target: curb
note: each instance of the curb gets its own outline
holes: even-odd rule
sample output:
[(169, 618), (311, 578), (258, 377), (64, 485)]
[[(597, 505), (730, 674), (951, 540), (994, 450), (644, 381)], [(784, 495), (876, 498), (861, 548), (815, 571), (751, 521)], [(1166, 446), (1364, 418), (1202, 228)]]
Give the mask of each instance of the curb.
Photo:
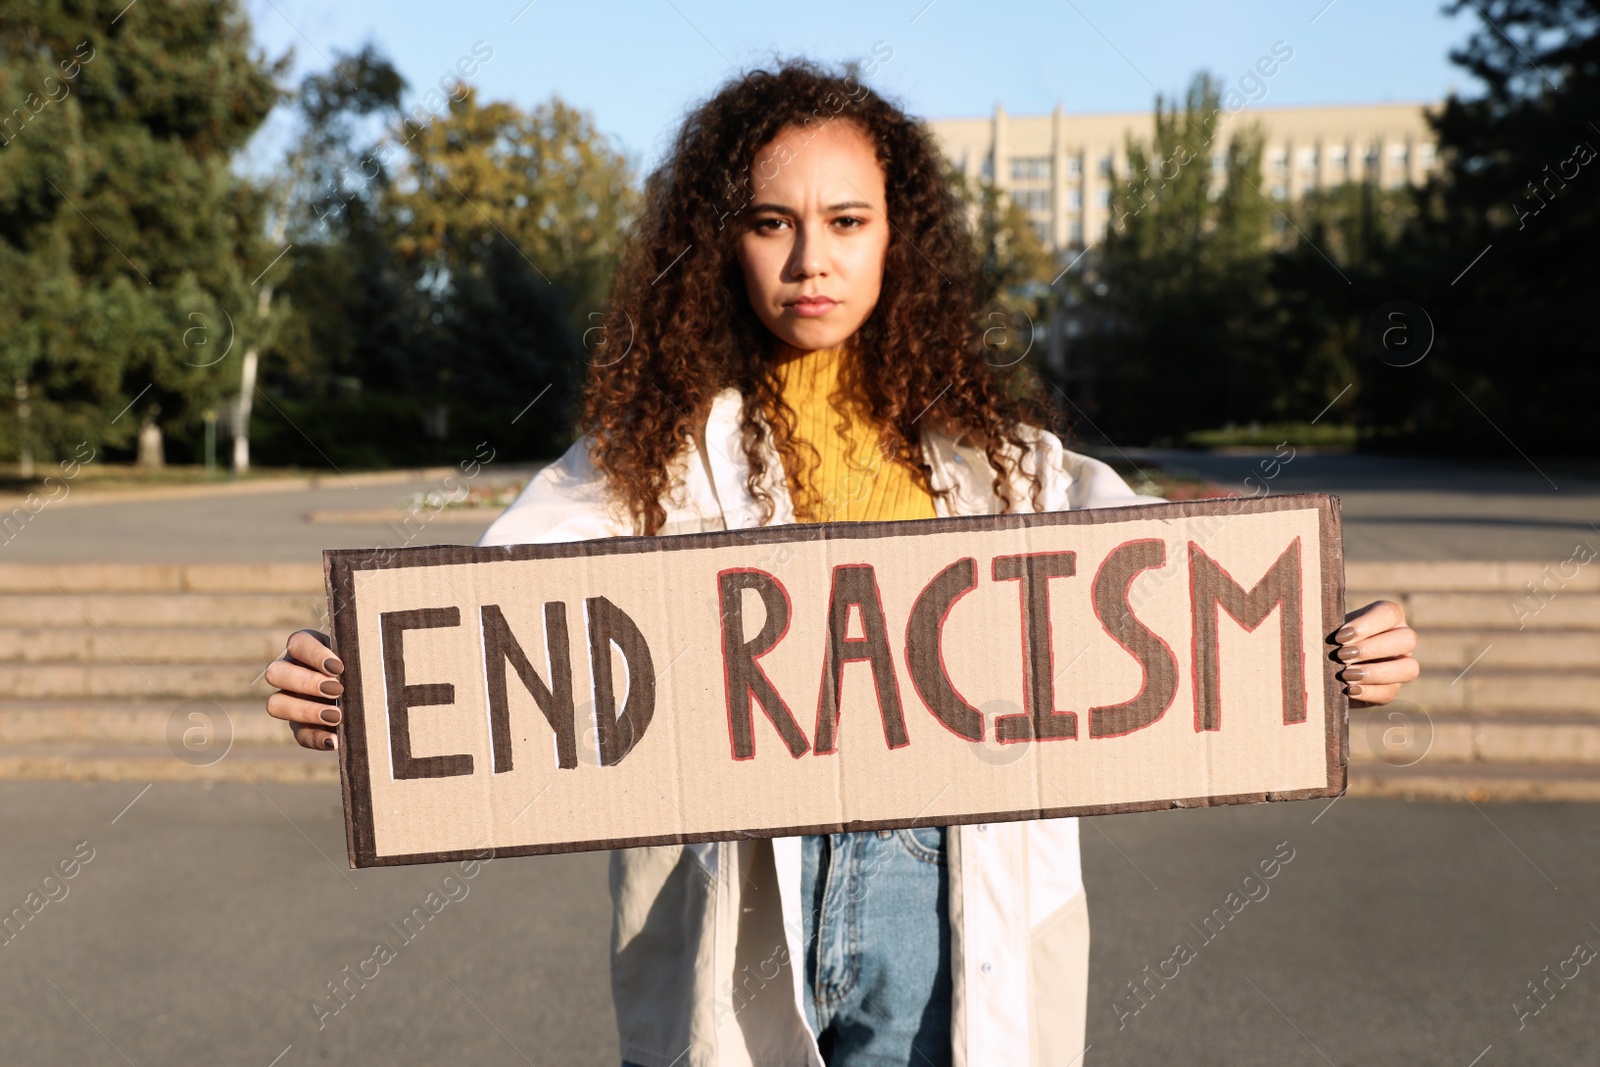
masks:
[(223, 782), (339, 783), (338, 760), (296, 746), (238, 745), (217, 762), (208, 766), (193, 766), (178, 759), (165, 746), (102, 746), (55, 744), (0, 745), (0, 780)]
[[(359, 488), (439, 479), (458, 472), (455, 466), (357, 473), (348, 475), (337, 472), (275, 478), (124, 489), (80, 489), (48, 504), (52, 508), (75, 507), (102, 504), (233, 496), (315, 489)], [(494, 472), (496, 477), (511, 475), (521, 477), (536, 473), (553, 460), (545, 460), (532, 465), (503, 466)], [(30, 494), (0, 496), (0, 512), (23, 506)]]

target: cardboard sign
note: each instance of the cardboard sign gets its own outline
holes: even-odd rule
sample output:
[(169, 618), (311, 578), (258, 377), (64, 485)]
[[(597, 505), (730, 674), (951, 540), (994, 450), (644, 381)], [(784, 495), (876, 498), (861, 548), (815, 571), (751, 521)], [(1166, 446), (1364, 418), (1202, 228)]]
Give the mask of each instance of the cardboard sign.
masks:
[(1294, 495), (1050, 513), (768, 527), (741, 531), (488, 548), (442, 547), (324, 553), (335, 647), (346, 665), (339, 746), (351, 864), (366, 866), (458, 859), (490, 846), (503, 855), (1090, 814), (1339, 795), (1345, 787), (1348, 709), (1329, 640), (1344, 618), (1338, 503), (1325, 495)]

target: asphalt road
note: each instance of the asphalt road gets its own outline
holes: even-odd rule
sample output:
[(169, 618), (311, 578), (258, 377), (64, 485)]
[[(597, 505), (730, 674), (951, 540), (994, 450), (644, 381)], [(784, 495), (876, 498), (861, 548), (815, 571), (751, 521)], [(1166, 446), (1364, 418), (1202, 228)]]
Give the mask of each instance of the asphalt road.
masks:
[[(1416, 458), (1299, 454), (1284, 464), (1269, 450), (1249, 455), (1129, 449), (1130, 454), (1175, 470), (1189, 470), (1245, 495), (1330, 491), (1342, 498), (1346, 558), (1361, 560), (1566, 560), (1579, 540), (1600, 549), (1600, 480), (1593, 471), (1546, 462), (1539, 467), (1513, 461), (1445, 461)], [(330, 476), (319, 487), (184, 499), (98, 501), (83, 494), (72, 506), (46, 507), (0, 548), (0, 562), (249, 561), (320, 562), (323, 548), (475, 543), (496, 513), (485, 513), (480, 522), (428, 522), (408, 526), (378, 522), (307, 522), (312, 511), (399, 509), (414, 494), (449, 488), (441, 479), (373, 486), (348, 485)], [(484, 473), (481, 485), (515, 480), (529, 472), (509, 469)]]
[(1190, 471), (1247, 496), (1304, 492), (1327, 492), (1340, 496), (1346, 558), (1358, 560), (1529, 560), (1557, 562), (1567, 559), (1580, 542), (1600, 551), (1600, 480), (1591, 464), (1517, 459), (1471, 460), (1300, 453), (1280, 463), (1273, 450), (1238, 455), (1135, 448), (1130, 454), (1169, 469)]
[[(348, 872), (335, 787), (100, 783), (1, 782), (0, 901), (7, 910), (52, 896), (0, 949), (0, 1059), (11, 1065), (102, 1064), (515, 1064), (616, 1066), (607, 976), (609, 910), (603, 854), (493, 860), (472, 873), (437, 865)], [(1318, 802), (1105, 817), (1084, 821), (1083, 848), (1093, 932), (1088, 1065), (1422, 1065), (1593, 1064), (1600, 1034), (1600, 961), (1569, 964), (1579, 943), (1600, 950), (1600, 810), (1584, 805), (1486, 805), (1341, 799), (1330, 808)], [(372, 956), (379, 941), (399, 948), (335, 1015), (327, 985)], [(433, 893), (437, 912), (400, 935), (395, 928)], [(1526, 983), (1562, 971), (1546, 1001), (1533, 1001)], [(1126, 990), (1148, 965), (1154, 978), (1141, 1002)], [(45, 885), (43, 877), (65, 859), (74, 877)], [(1276, 877), (1246, 882), (1267, 860)]]

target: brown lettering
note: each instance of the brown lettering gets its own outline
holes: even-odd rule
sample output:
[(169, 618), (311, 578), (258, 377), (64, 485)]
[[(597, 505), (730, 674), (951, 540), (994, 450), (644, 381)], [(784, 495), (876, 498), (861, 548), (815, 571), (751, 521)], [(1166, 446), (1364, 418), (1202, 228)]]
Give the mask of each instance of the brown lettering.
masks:
[(546, 645), (550, 677), (549, 685), (540, 677), (512, 633), (499, 604), (483, 605), (481, 615), (494, 773), (513, 770), (512, 740), (509, 717), (506, 664), (511, 663), (526, 690), (531, 694), (555, 734), (558, 768), (577, 768), (575, 708), (565, 603), (557, 601), (544, 604)]
[[(588, 626), (595, 715), (598, 730), (601, 766), (613, 766), (619, 763), (642, 738), (652, 719), (655, 702), (656, 680), (651, 653), (642, 633), (630, 617), (604, 596), (587, 598), (585, 604)], [(627, 694), (622, 710), (618, 715), (611, 660), (611, 647), (614, 643), (622, 654), (627, 670)]]
[[(849, 662), (869, 661), (886, 742), (891, 750), (909, 744), (882, 604), (873, 566), (864, 564), (836, 565), (832, 575), (824, 668), (819, 694), (814, 752), (819, 755), (835, 752), (835, 737), (840, 711), (843, 667)], [(864, 636), (854, 639), (846, 637), (850, 607), (860, 610)]]
[(970, 741), (981, 742), (984, 736), (983, 715), (962, 697), (949, 678), (942, 651), (942, 632), (946, 620), (956, 601), (977, 587), (976, 562), (970, 556), (945, 568), (925, 586), (913, 606), (906, 629), (906, 663), (915, 688), (924, 704), (939, 722), (958, 736)]
[(1134, 616), (1128, 595), (1134, 578), (1147, 569), (1166, 564), (1165, 542), (1155, 538), (1126, 542), (1112, 550), (1098, 568), (1093, 583), (1093, 606), (1103, 629), (1140, 663), (1143, 675), (1140, 690), (1131, 700), (1115, 705), (1089, 708), (1089, 733), (1091, 738), (1121, 736), (1152, 725), (1164, 715), (1176, 698), (1179, 666), (1169, 645)]
[(1076, 713), (1054, 711), (1053, 661), (1048, 586), (1049, 578), (1075, 576), (1075, 552), (1064, 551), (994, 557), (990, 566), (995, 581), (1018, 581), (1024, 646), (1024, 713), (1000, 716), (995, 719), (995, 736), (1002, 744), (1030, 740), (1076, 739)]
[[(752, 568), (721, 571), (718, 580), (725, 693), (732, 756), (736, 761), (754, 758), (752, 700), (759, 705), (784, 742), (792, 758), (809, 752), (810, 745), (787, 705), (757, 661), (768, 652), (787, 634), (792, 612), (789, 598), (780, 581), (767, 572)], [(744, 641), (743, 590), (754, 589), (762, 599), (766, 616), (761, 631), (749, 641)]]
[(455, 688), (452, 683), (407, 684), (405, 680), (403, 634), (408, 629), (454, 627), (460, 624), (460, 609), (452, 606), (380, 613), (380, 628), (393, 774), (395, 780), (469, 775), (474, 771), (472, 754), (412, 757), (409, 730), (409, 712), (412, 707), (453, 705)]
[(1192, 625), (1192, 655), (1196, 731), (1220, 729), (1220, 674), (1217, 607), (1221, 607), (1246, 630), (1253, 631), (1275, 610), (1279, 608), (1283, 722), (1287, 724), (1303, 722), (1307, 719), (1302, 616), (1301, 540), (1297, 535), (1259, 582), (1248, 592), (1194, 542), (1189, 542)]

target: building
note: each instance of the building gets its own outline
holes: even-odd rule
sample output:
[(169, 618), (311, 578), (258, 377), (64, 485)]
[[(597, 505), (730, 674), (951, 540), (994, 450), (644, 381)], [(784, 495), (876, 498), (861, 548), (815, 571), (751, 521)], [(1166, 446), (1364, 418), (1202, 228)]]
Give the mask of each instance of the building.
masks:
[[(1148, 143), (1155, 130), (1151, 112), (1071, 115), (1058, 106), (1051, 115), (1009, 116), (999, 104), (987, 118), (929, 120), (929, 124), (948, 157), (968, 176), (990, 178), (1026, 209), (1046, 243), (1058, 251), (1081, 248), (1103, 234), (1111, 221), (1110, 198), (1113, 185), (1129, 180), (1125, 146), (1129, 135)], [(1219, 111), (1213, 138), (1205, 161), (1219, 177), (1224, 171), (1228, 127), (1259, 123), (1265, 134), (1260, 191), (1279, 200), (1294, 201), (1314, 189), (1356, 181), (1372, 181), (1385, 188), (1420, 183), (1435, 168), (1434, 139), (1420, 103), (1310, 107), (1259, 108), (1247, 105), (1234, 112)]]

